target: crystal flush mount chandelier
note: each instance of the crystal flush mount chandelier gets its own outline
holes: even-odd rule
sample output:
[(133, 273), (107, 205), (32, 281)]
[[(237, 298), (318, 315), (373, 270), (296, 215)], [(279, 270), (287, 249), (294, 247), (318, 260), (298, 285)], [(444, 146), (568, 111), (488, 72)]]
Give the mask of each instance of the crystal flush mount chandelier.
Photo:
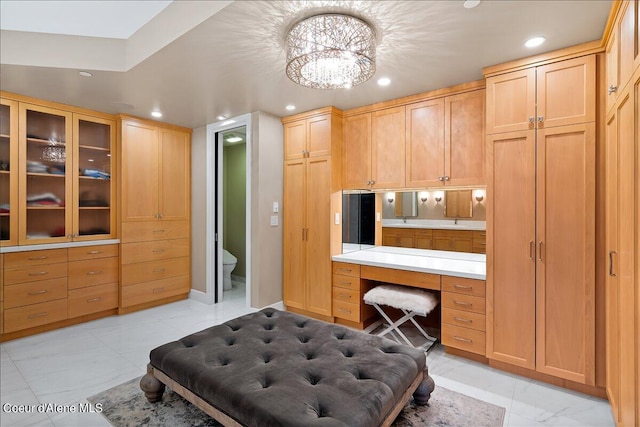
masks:
[(375, 72), (375, 34), (371, 26), (359, 19), (351, 16), (338, 14), (321, 14), (304, 19), (293, 26), (286, 37), (287, 59), (286, 74), (294, 82), (307, 87), (321, 89), (327, 89), (348, 88), (363, 83), (372, 77)]

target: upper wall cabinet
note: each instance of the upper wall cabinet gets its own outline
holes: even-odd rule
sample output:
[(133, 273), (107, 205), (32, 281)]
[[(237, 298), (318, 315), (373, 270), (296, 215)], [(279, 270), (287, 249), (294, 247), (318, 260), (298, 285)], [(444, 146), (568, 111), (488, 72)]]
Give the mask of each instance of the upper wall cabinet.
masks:
[(546, 128), (571, 124), (591, 122), (595, 120), (595, 57), (591, 55), (532, 68), (503, 74), (487, 78), (487, 134), (493, 134), (539, 128)]
[(485, 103), (485, 90), (478, 90), (447, 97), (408, 105), (406, 119), (406, 186), (411, 188), (447, 185), (485, 185), (484, 117)]
[(638, 1), (633, 2), (623, 2), (618, 17), (614, 23), (606, 49), (606, 60), (607, 112), (611, 109), (615, 103), (623, 89), (622, 85), (629, 81), (635, 68), (640, 62), (640, 57), (637, 52), (640, 48), (640, 35), (638, 31)]
[(184, 131), (167, 128), (140, 120), (126, 119), (122, 121), (122, 189), (121, 193), (122, 207), (122, 221), (190, 220), (190, 134)]
[(327, 156), (331, 154), (331, 114), (324, 114), (297, 121), (284, 124), (285, 160), (294, 160), (309, 157)]
[(18, 102), (4, 99), (0, 99), (0, 245), (5, 246), (16, 245), (18, 241), (18, 123)]
[(343, 162), (343, 178), (342, 183), (344, 189), (360, 189), (369, 188), (371, 179), (371, 112), (347, 117), (345, 117), (343, 127), (344, 139), (342, 160)]

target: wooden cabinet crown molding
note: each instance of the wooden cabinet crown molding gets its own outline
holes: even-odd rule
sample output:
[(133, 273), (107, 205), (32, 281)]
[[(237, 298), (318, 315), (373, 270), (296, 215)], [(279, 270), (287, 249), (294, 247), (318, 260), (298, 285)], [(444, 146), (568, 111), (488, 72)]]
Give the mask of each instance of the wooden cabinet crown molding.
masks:
[(61, 103), (54, 102), (18, 94), (2, 91), (0, 91), (0, 98), (36, 105), (49, 108), (59, 109), (70, 112), (74, 114), (80, 114), (109, 120), (115, 120), (118, 116), (102, 112)]
[(157, 121), (138, 117), (121, 113), (114, 116), (122, 121), (132, 122), (144, 125), (149, 126), (159, 127), (165, 129), (192, 134), (192, 129), (164, 122)]
[(478, 90), (485, 88), (485, 79), (475, 81), (438, 89), (413, 95), (373, 104), (359, 107), (341, 112), (345, 118), (365, 113), (413, 104), (418, 102), (430, 100), (447, 96), (455, 95)]
[(327, 114), (336, 115), (342, 119), (343, 111), (332, 106), (327, 106), (329, 107), (325, 107), (304, 112), (293, 115), (288, 116), (281, 118), (282, 125), (284, 124), (320, 116)]

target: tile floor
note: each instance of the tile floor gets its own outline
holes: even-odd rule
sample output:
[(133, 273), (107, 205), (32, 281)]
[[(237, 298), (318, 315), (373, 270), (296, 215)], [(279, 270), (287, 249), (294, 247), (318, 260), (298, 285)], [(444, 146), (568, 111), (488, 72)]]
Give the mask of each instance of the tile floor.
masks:
[[(0, 372), (0, 425), (4, 427), (33, 426), (109, 426), (108, 422), (98, 413), (49, 412), (45, 413), (18, 413), (5, 411), (5, 404), (24, 405), (51, 403), (76, 407), (87, 402), (85, 398), (145, 373), (149, 350), (159, 345), (252, 311), (244, 306), (244, 291), (237, 285), (233, 290), (225, 292), (225, 302), (211, 306), (187, 300), (122, 316), (113, 316), (95, 321), (0, 344), (1, 361)], [(499, 371), (482, 364), (446, 354), (441, 345), (428, 352), (427, 360), (437, 387), (441, 386), (506, 408), (505, 426), (614, 426), (609, 406), (606, 401)]]

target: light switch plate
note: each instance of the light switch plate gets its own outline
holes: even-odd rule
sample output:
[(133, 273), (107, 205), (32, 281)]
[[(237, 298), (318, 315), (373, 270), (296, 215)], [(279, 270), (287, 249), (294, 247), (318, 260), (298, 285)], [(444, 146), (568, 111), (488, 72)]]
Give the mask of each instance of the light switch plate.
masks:
[(274, 213), (278, 213), (279, 211), (279, 203), (277, 202), (273, 202), (273, 208), (272, 212)]
[(334, 216), (334, 221), (335, 225), (339, 225), (340, 223), (340, 214), (336, 212)]
[(278, 216), (276, 215), (274, 215), (270, 217), (270, 225), (273, 226), (278, 226)]
[(381, 214), (380, 212), (376, 212), (376, 222), (380, 222), (381, 218)]

